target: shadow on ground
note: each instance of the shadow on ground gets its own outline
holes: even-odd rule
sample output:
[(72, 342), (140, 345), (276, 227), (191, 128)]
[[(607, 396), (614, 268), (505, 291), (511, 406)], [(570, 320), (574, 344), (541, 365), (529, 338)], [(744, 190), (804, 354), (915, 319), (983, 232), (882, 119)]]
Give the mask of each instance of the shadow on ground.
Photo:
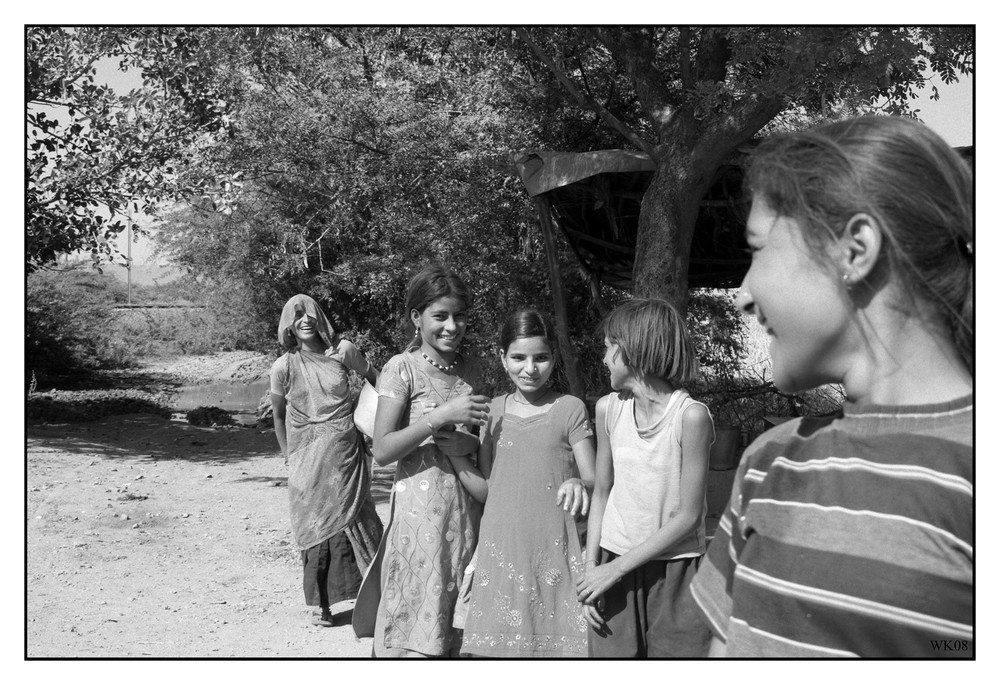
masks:
[(273, 431), (262, 431), (253, 427), (211, 428), (188, 425), (185, 421), (147, 414), (127, 414), (81, 423), (28, 423), (26, 427), (26, 440), (29, 453), (33, 450), (54, 450), (87, 456), (155, 461), (176, 460), (204, 463), (233, 463), (263, 456), (281, 458)]

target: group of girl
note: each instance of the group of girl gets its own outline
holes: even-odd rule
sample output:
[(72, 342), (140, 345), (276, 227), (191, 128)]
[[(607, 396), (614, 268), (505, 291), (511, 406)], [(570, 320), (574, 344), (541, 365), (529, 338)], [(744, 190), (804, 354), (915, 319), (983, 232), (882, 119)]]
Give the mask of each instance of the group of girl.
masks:
[[(462, 279), (443, 267), (426, 268), (409, 281), (405, 307), (415, 335), (411, 345), (376, 373), (352, 344), (336, 338), (316, 304), (300, 295), (286, 305), (278, 335), (290, 350), (272, 370), (276, 431), (289, 462), (293, 531), (303, 552), (307, 599), (329, 620), (329, 603), (356, 593), (365, 568), (374, 657), (426, 657), (973, 656), (972, 527), (972, 179), (967, 164), (922, 124), (894, 117), (865, 117), (773, 137), (754, 151), (747, 178), (753, 201), (746, 232), (753, 259), (737, 301), (767, 332), (776, 388), (795, 393), (832, 382), (843, 385), (846, 402), (837, 415), (789, 421), (759, 437), (744, 453), (718, 533), (708, 545), (705, 527), (708, 460), (714, 433), (710, 412), (683, 388), (699, 372), (695, 353), (678, 311), (660, 299), (632, 299), (609, 313), (602, 325), (611, 392), (597, 401), (593, 425), (581, 399), (555, 391), (549, 384), (557, 359), (552, 325), (540, 311), (525, 308), (509, 315), (498, 336), (499, 361), (510, 380), (510, 391), (492, 399), (477, 393), (484, 362), (460, 355), (471, 297)], [(384, 534), (371, 506), (360, 438), (350, 425), (346, 368), (375, 382), (378, 394), (372, 452), (378, 465), (397, 464)], [(328, 439), (320, 427), (333, 417)]]

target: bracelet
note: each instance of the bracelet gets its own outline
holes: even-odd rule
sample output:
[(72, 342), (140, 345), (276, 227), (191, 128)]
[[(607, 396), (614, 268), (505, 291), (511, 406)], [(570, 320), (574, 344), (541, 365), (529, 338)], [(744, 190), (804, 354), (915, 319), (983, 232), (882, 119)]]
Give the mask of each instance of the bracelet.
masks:
[(437, 430), (433, 425), (430, 419), (426, 419), (426, 423), (430, 429), (432, 434), (434, 434)]

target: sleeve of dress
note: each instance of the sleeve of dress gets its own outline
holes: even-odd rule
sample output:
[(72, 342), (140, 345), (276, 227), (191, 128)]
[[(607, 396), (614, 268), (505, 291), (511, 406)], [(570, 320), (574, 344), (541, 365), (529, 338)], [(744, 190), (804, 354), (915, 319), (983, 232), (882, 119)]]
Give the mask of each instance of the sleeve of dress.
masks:
[(727, 629), (732, 612), (732, 588), (734, 576), (746, 540), (739, 523), (743, 511), (745, 486), (748, 466), (753, 460), (748, 447), (748, 454), (742, 459), (734, 479), (730, 500), (719, 522), (718, 528), (709, 546), (704, 559), (691, 583), (691, 592), (704, 620), (715, 635), (722, 641), (726, 641)]
[(383, 368), (379, 376), (376, 389), (379, 396), (383, 396), (406, 402), (411, 398), (412, 376), (402, 355), (397, 355), (388, 361)]
[(368, 360), (358, 347), (348, 340), (341, 339), (338, 349), (343, 363), (348, 370), (353, 371), (359, 375), (364, 375), (370, 369), (370, 364)]
[(288, 358), (287, 353), (278, 358), (271, 367), (270, 374), (270, 392), (283, 397), (287, 396), (288, 386)]
[(574, 445), (582, 440), (593, 436), (593, 432), (585, 403), (575, 396), (567, 396), (570, 401), (569, 405), (567, 420), (567, 432), (569, 444)]

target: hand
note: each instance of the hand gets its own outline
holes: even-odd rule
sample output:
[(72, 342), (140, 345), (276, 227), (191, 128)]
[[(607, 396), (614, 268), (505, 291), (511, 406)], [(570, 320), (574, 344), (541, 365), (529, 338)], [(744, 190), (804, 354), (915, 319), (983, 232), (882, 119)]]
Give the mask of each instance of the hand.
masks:
[(424, 415), (434, 426), (439, 428), (448, 424), (484, 425), (489, 414), (489, 398), (482, 395), (470, 395), (455, 398), (438, 407), (432, 411)]
[(461, 457), (469, 455), (477, 449), (479, 443), (476, 438), (466, 433), (452, 430), (453, 431), (438, 431), (433, 434), (433, 439), (439, 450), (448, 457)]
[(601, 612), (603, 611), (603, 598), (599, 598), (597, 605), (591, 604), (583, 604), (583, 612), (586, 620), (590, 626), (599, 631), (604, 628), (604, 620)]
[(621, 579), (621, 575), (618, 570), (617, 559), (605, 564), (597, 566), (588, 566), (583, 575), (576, 583), (578, 600), (586, 604), (595, 604), (605, 592)]
[(589, 508), (589, 496), (587, 490), (580, 478), (569, 478), (558, 489), (556, 502), (557, 506), (561, 504), (563, 509), (568, 512), (575, 518), (578, 514), (585, 517)]

